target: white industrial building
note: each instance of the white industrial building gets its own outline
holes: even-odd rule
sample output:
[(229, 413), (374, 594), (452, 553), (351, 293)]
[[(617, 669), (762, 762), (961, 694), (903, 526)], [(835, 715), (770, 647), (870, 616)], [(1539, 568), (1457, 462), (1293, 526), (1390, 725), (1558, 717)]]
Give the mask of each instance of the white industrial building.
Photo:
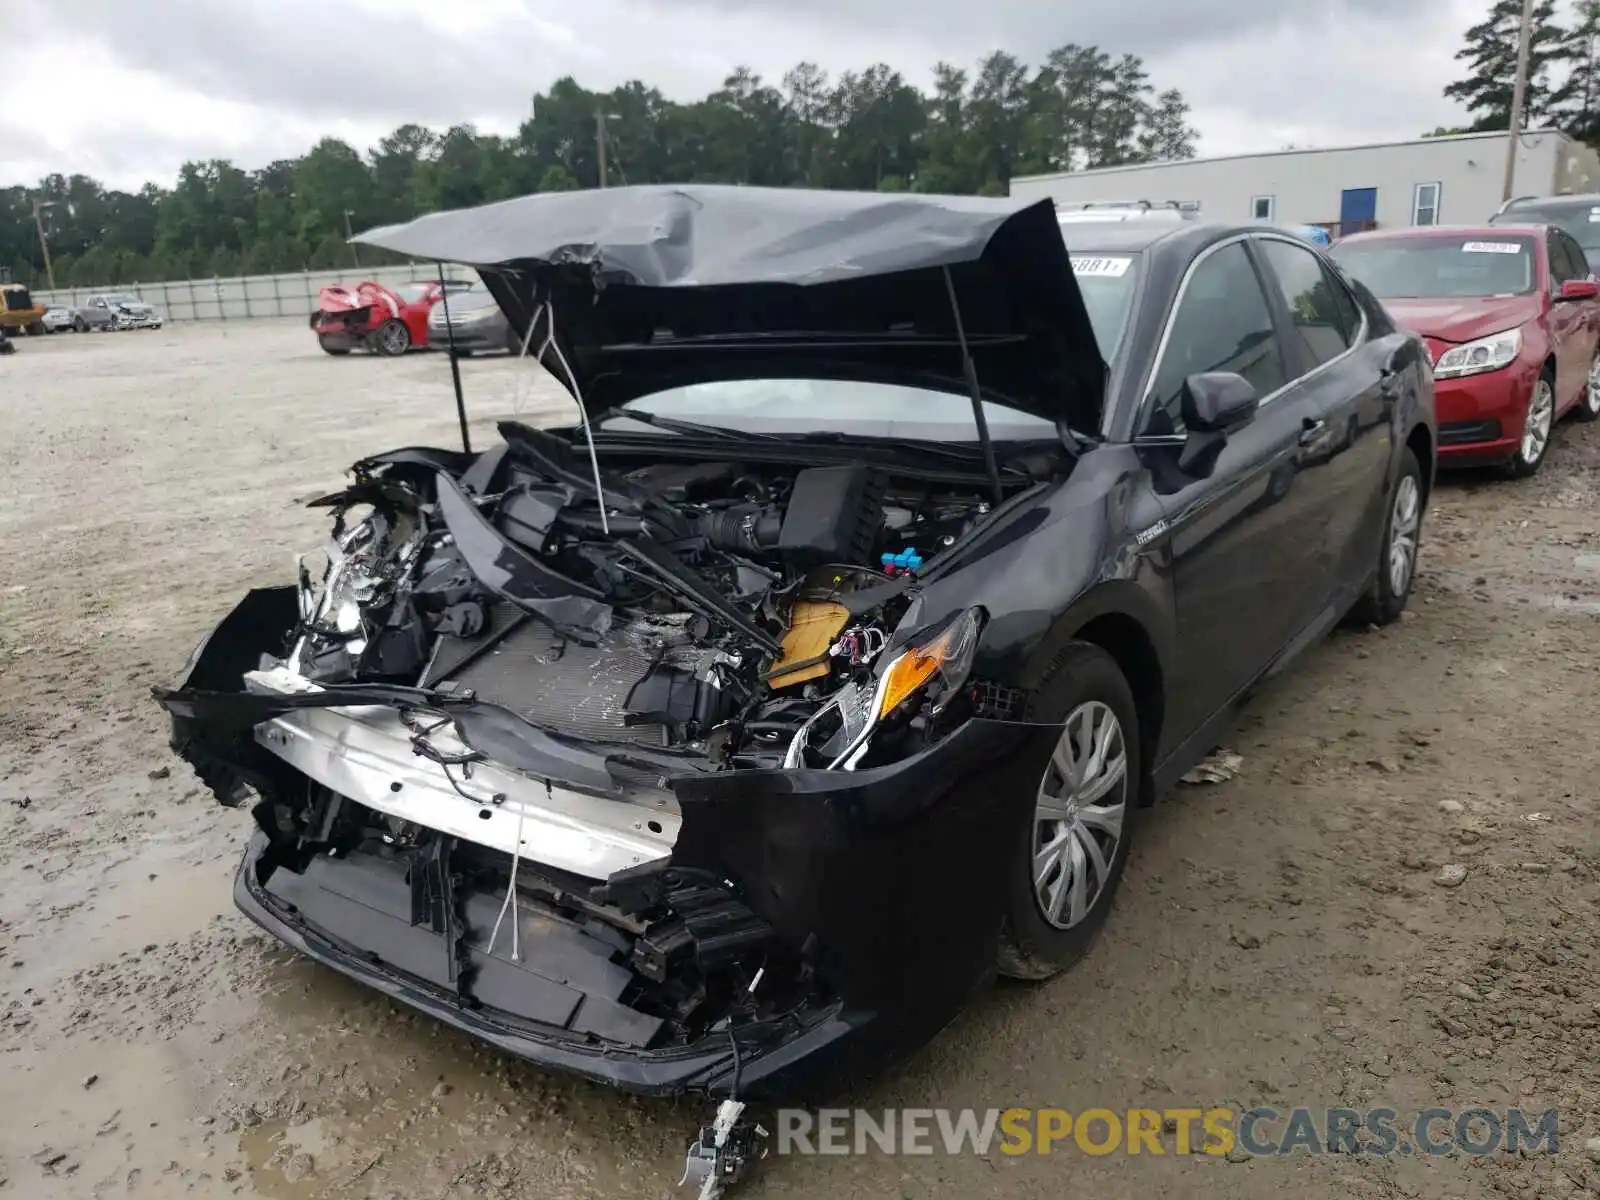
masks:
[[(1467, 224), (1486, 221), (1502, 203), (1508, 133), (1491, 132), (1427, 138), (1403, 142), (1218, 157), (1020, 177), (1011, 180), (1011, 195), (1024, 198), (1051, 197), (1062, 203), (1127, 200), (1172, 201), (1198, 209), (1202, 219), (1323, 225), (1334, 236), (1364, 229), (1442, 223)], [(1519, 137), (1513, 196), (1600, 192), (1600, 155), (1558, 131), (1530, 131)]]

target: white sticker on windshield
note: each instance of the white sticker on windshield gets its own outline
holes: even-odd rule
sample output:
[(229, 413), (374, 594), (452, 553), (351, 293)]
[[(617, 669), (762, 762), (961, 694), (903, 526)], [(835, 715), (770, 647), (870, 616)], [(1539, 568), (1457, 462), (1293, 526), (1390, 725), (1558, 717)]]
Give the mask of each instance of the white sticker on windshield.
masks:
[(1519, 254), (1522, 248), (1518, 243), (1487, 242), (1475, 242), (1465, 242), (1462, 247), (1463, 252), (1470, 253)]
[(1103, 257), (1073, 256), (1070, 261), (1074, 275), (1081, 278), (1088, 277), (1104, 277), (1119, 278), (1126, 274), (1132, 260), (1128, 257)]

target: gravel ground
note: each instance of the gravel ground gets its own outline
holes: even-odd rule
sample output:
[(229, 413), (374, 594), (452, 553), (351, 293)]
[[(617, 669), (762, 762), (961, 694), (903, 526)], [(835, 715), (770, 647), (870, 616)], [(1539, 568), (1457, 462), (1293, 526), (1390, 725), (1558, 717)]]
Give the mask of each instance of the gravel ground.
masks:
[[(443, 356), (327, 359), (294, 322), (24, 340), (0, 370), (0, 1033), (0, 1190), (32, 1198), (105, 1196), (658, 1198), (671, 1195), (701, 1104), (635, 1101), (528, 1069), (408, 1013), (275, 945), (233, 912), (228, 887), (248, 817), (216, 807), (165, 748), (165, 720), (147, 696), (244, 588), (288, 579), (293, 551), (319, 545), (325, 526), (298, 502), (338, 484), (349, 461), (380, 448), (456, 437)], [(1576, 1196), (1600, 1191), (1585, 1139), (1600, 1132), (1596, 777), (1594, 635), (1600, 604), (1600, 429), (1565, 425), (1540, 476), (1516, 485), (1476, 475), (1442, 482), (1425, 534), (1421, 578), (1408, 619), (1386, 631), (1343, 631), (1319, 647), (1253, 704), (1231, 744), (1245, 759), (1239, 778), (1173, 794), (1145, 822), (1108, 932), (1082, 968), (1041, 988), (997, 987), (922, 1054), (844, 1099), (867, 1106), (1290, 1106), (1559, 1108), (1562, 1151), (1554, 1156), (1229, 1159), (1194, 1155), (771, 1159), (745, 1193), (753, 1197), (1224, 1196)], [(508, 361), (462, 364), (480, 429), (518, 406)], [(521, 406), (536, 415), (567, 410), (545, 382)], [(1446, 863), (1466, 868), (1459, 887), (1434, 883)]]

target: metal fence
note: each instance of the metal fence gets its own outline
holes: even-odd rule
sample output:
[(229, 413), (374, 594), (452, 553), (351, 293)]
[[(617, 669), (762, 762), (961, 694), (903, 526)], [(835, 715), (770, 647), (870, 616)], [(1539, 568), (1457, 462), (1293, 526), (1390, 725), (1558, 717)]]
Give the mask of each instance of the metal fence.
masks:
[[(154, 306), (170, 322), (228, 320), (286, 317), (308, 317), (315, 309), (320, 288), (335, 284), (351, 285), (369, 280), (393, 287), (401, 284), (438, 278), (438, 268), (432, 263), (419, 262), (397, 266), (308, 271), (268, 275), (68, 288), (31, 291), (37, 301), (52, 305), (75, 306), (96, 293), (131, 294)], [(474, 278), (470, 268), (446, 267), (447, 277)]]

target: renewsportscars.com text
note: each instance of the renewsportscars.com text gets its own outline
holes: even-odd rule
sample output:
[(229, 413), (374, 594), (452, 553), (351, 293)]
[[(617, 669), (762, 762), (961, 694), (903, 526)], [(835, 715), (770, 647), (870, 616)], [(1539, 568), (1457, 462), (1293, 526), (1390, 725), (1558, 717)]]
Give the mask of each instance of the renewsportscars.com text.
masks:
[(775, 1152), (794, 1155), (936, 1154), (957, 1155), (1078, 1153), (1094, 1156), (1192, 1154), (1277, 1157), (1295, 1154), (1408, 1155), (1558, 1153), (1558, 1110), (1430, 1108), (1406, 1116), (1391, 1108), (1299, 1107), (1283, 1111), (1262, 1107), (1246, 1110), (1198, 1107), (1066, 1110), (1062, 1108), (845, 1110), (779, 1109), (776, 1115)]

